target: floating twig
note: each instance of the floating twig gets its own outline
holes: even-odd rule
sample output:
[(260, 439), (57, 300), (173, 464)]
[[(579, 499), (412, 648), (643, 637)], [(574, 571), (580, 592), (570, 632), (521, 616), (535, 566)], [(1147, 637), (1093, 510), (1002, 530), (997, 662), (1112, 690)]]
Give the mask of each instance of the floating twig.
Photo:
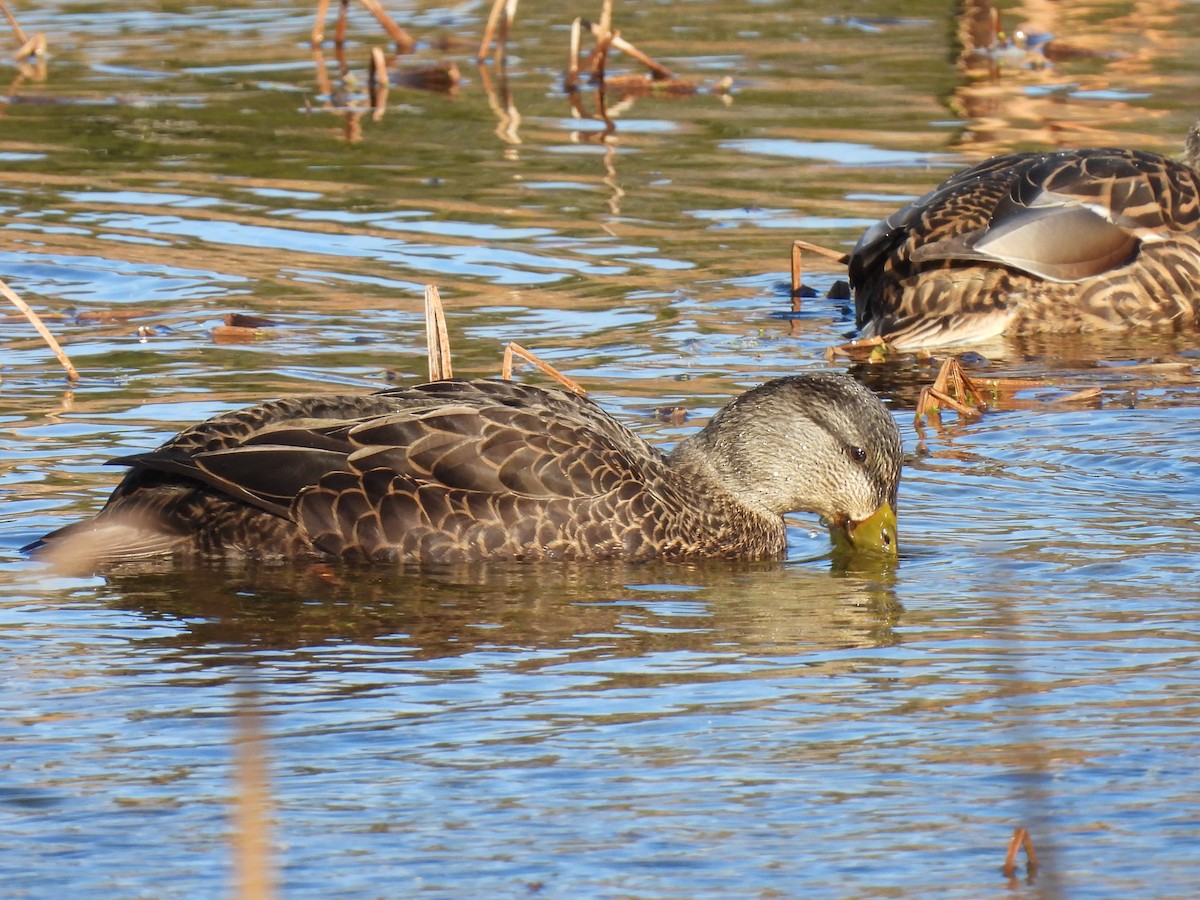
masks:
[(0, 279), (0, 293), (23, 313), (56, 356), (66, 372), (68, 378), (72, 381), (78, 380), (80, 376), (67, 355), (53, 335), (32, 308), (4, 282)]
[(886, 356), (888, 348), (883, 338), (879, 337), (874, 337), (863, 339), (854, 340), (844, 344), (827, 347), (825, 357), (829, 363), (840, 357), (845, 357), (857, 361), (869, 361), (878, 362)]
[(592, 82), (599, 84), (603, 89), (608, 55), (614, 39), (617, 35), (613, 31), (599, 29), (596, 25), (591, 25), (592, 32), (596, 39), (596, 45), (591, 54), (590, 71)]
[(18, 44), (23, 45), (30, 43), (29, 39), (26, 35), (13, 14), (8, 8), (7, 4), (0, 0), (0, 9), (17, 39)]
[(437, 286), (432, 284), (425, 287), (425, 307), (429, 377), (432, 382), (452, 378), (451, 354), (442, 301)]
[(452, 94), (456, 93), (461, 77), (456, 64), (450, 61), (396, 73), (394, 77), (396, 84), (420, 90)]
[(273, 330), (278, 323), (262, 317), (236, 313), (231, 313), (224, 316), (222, 325), (215, 326), (210, 333), (214, 343), (221, 344), (252, 343), (274, 338), (278, 333)]
[(502, 378), (507, 381), (512, 379), (514, 357), (518, 357), (532, 364), (545, 374), (557, 381), (569, 390), (581, 396), (586, 396), (587, 392), (582, 386), (530, 351), (515, 342), (510, 342), (505, 348), (502, 367)]

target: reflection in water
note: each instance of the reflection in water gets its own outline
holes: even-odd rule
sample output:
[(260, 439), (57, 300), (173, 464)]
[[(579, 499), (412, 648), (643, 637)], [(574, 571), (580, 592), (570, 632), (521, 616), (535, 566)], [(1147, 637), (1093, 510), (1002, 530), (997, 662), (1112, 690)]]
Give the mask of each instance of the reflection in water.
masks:
[[(1043, 147), (1126, 146), (1143, 142), (1127, 132), (1129, 121), (1162, 114), (1130, 105), (1147, 95), (1114, 87), (1121, 74), (1145, 69), (1148, 56), (1161, 52), (1180, 12), (1136, 4), (1124, 21), (1102, 16), (1094, 2), (1055, 3), (1031, 0), (1000, 10), (989, 0), (964, 0), (956, 17), (957, 67), (966, 81), (955, 90), (950, 106), (966, 123), (957, 147), (975, 157), (997, 155), (1030, 143)], [(1151, 87), (1155, 79), (1142, 76), (1142, 90)], [(1059, 63), (1071, 65), (1069, 73), (1055, 67)], [(1119, 33), (1135, 39), (1119, 40)]]
[(750, 652), (887, 645), (897, 640), (892, 630), (901, 612), (888, 573), (832, 574), (802, 566), (773, 564), (668, 566), (594, 565), (486, 565), (407, 573), (347, 568), (219, 566), (108, 575), (96, 596), (111, 607), (134, 611), (154, 621), (174, 622), (174, 633), (147, 638), (145, 644), (219, 662), (226, 652), (292, 649), (347, 642), (366, 647), (382, 638), (422, 660), (458, 656), (489, 647), (585, 651), (611, 656), (632, 656), (661, 651), (711, 652), (720, 645)]
[[(1193, 406), (1196, 360), (1200, 352), (1200, 336), (1189, 331), (1164, 333), (1151, 330), (1126, 333), (1108, 333), (1017, 335), (981, 347), (959, 356), (970, 375), (995, 380), (1001, 390), (1006, 379), (1014, 381), (1014, 389), (988, 393), (988, 407), (994, 410), (1037, 409), (1049, 414), (1081, 408)], [(933, 382), (944, 356), (898, 354), (878, 362), (852, 364), (848, 370), (858, 380), (902, 410), (915, 410), (921, 388)]]

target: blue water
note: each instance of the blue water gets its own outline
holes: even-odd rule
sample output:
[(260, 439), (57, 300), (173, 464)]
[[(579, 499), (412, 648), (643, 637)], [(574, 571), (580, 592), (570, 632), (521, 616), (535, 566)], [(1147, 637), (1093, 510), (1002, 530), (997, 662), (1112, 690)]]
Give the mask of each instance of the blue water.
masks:
[[(1173, 153), (1194, 113), (1200, 24), (1178, 9), (1145, 23), (1137, 10), (1037, 26), (1134, 53), (1143, 34), (1172, 33), (1140, 69), (1107, 57), (1007, 68), (990, 84), (956, 70), (944, 5), (873, 2), (848, 22), (782, 2), (617, 5), (622, 33), (703, 87), (693, 98), (610, 98), (615, 140), (584, 144), (602, 123), (575, 118), (557, 87), (568, 25), (560, 10), (522, 3), (508, 62), (516, 129), (504, 129), (472, 60), (485, 8), (389, 9), (428, 43), (405, 67), (451, 57), (465, 77), (455, 97), (393, 88), (383, 119), (362, 115), (368, 47), (386, 43), (365, 10), (352, 4), (342, 105), (326, 109), (307, 38), (313, 7), (289, 2), (100, 8), (54, 2), (16, 11), (26, 31), (49, 36), (48, 78), (20, 76), (3, 111), (0, 276), (45, 315), (85, 377), (70, 386), (24, 320), (8, 319), (0, 357), (0, 874), (4, 896), (207, 897), (234, 893), (237, 798), (246, 793), (234, 760), (247, 704), (261, 715), (272, 869), (280, 897), (1193, 897), (1200, 882), (1200, 807), (1195, 796), (1200, 680), (1197, 334), (1032, 341), (982, 348), (987, 376), (1039, 379), (980, 418), (914, 429), (912, 405), (933, 364), (909, 357), (867, 367), (824, 358), (853, 324), (829, 292), (845, 270), (807, 257), (805, 280), (817, 293), (793, 311), (785, 270), (793, 236), (845, 250), (875, 220), (980, 155), (1068, 133)], [(796, 517), (787, 562), (749, 565), (492, 567), (434, 572), (217, 566), (66, 578), (20, 557), (21, 545), (99, 508), (120, 475), (105, 460), (153, 446), (193, 422), (266, 396), (418, 382), (426, 369), (421, 293), (430, 280), (442, 287), (458, 374), (496, 375), (505, 343), (518, 340), (563, 369), (645, 438), (667, 447), (748, 385), (802, 369), (849, 369), (885, 398), (902, 428), (907, 458), (900, 494), (901, 563), (893, 569), (838, 570), (815, 521)], [(1041, 865), (1008, 880), (1000, 869), (1014, 827), (1030, 828)], [(220, 328), (234, 311), (274, 323), (241, 343)], [(1038, 85), (1071, 82), (1072, 94), (1037, 99)], [(445, 52), (429, 46), (442, 33), (462, 40)]]

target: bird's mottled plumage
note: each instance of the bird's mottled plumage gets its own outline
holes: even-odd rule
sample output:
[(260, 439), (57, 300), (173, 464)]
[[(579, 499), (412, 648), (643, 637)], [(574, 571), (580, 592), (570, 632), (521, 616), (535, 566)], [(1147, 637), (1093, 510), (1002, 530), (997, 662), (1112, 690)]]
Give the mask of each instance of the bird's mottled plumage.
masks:
[(180, 433), (157, 450), (113, 461), (131, 469), (97, 516), (52, 533), (29, 548), (35, 552), (98, 563), (163, 556), (311, 557), (394, 562), (448, 562), (486, 559), (771, 558), (786, 550), (782, 513), (798, 510), (817, 512), (844, 534), (885, 507), (889, 523), (875, 540), (885, 552), (895, 553), (894, 515), (901, 451), (897, 426), (875, 395), (844, 375), (813, 374), (777, 379), (741, 395), (665, 457), (590, 401), (566, 392), (506, 382), (448, 380), (365, 395), (322, 395), (276, 400), (215, 417)]
[(867, 230), (850, 256), (849, 267), (861, 337), (879, 336), (897, 347), (939, 346), (987, 339), (1004, 333), (1069, 332), (1142, 327), (1179, 327), (1196, 323), (1200, 313), (1200, 121), (1188, 134), (1183, 163), (1141, 151), (1107, 148), (1076, 149), (1050, 153), (1018, 153), (997, 157), (955, 174), (937, 188)]

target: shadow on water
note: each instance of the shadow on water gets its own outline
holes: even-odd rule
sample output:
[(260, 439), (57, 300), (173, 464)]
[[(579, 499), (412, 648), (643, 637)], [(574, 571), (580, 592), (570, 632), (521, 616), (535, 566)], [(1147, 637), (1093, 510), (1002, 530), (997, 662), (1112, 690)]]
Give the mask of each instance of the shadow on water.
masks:
[(659, 650), (710, 650), (719, 645), (739, 647), (749, 652), (890, 645), (898, 639), (893, 630), (902, 610), (892, 591), (892, 572), (836, 573), (795, 565), (715, 563), (691, 566), (631, 565), (518, 566), (488, 565), (400, 573), (348, 568), (215, 565), (169, 572), (109, 574), (95, 594), (97, 601), (174, 627), (172, 635), (147, 637), (148, 646), (190, 652), (219, 666), (226, 653), (249, 653), (341, 643), (369, 644), (384, 639), (416, 658), (455, 657), (486, 647), (565, 648), (629, 657)]

